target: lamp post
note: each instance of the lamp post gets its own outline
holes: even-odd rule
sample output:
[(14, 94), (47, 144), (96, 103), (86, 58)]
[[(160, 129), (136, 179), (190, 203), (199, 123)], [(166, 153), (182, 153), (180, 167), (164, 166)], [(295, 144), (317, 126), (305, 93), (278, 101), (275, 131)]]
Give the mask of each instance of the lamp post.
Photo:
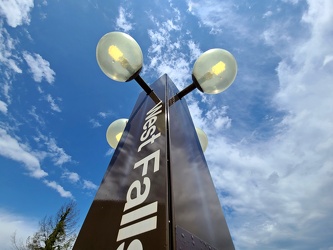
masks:
[(180, 92), (168, 76), (163, 75), (149, 87), (139, 75), (142, 65), (142, 53), (140, 47), (131, 36), (120, 32), (111, 32), (102, 37), (97, 46), (96, 54), (98, 63), (104, 73), (113, 80), (124, 82), (134, 79), (143, 89), (128, 120), (124, 119), (113, 123), (108, 128), (107, 139), (111, 146), (116, 147), (114, 154), (88, 213), (74, 246), (74, 250), (95, 249), (139, 250), (146, 249), (235, 249), (202, 151), (207, 145), (207, 137), (203, 136), (200, 130), (195, 130), (184, 96), (196, 88), (203, 92), (212, 94), (221, 92), (231, 85), (236, 76), (237, 66), (235, 59), (229, 52), (221, 49), (213, 49), (202, 54), (195, 63), (192, 75), (193, 83)]

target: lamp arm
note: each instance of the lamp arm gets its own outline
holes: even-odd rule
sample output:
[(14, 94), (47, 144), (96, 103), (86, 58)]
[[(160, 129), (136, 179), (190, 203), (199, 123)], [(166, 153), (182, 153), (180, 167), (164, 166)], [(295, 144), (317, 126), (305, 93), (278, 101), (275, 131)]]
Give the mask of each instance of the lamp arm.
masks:
[(155, 103), (159, 103), (161, 101), (157, 95), (155, 93), (143, 79), (139, 74), (133, 79), (141, 86), (141, 87), (147, 94), (148, 95), (152, 98)]
[(169, 100), (169, 105), (171, 105), (179, 100), (192, 91), (197, 88), (197, 85), (193, 82), (181, 91), (179, 92)]

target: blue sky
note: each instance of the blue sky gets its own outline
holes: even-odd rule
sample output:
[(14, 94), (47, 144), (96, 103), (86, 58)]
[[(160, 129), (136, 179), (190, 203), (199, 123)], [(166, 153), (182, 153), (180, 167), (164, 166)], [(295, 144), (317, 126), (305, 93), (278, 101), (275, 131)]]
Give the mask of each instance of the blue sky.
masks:
[(98, 67), (95, 57), (95, 49), (98, 41), (105, 33), (116, 30), (125, 32), (134, 37), (141, 46), (144, 56), (143, 77), (149, 84), (166, 72), (180, 89), (191, 83), (191, 71), (196, 58), (204, 51), (217, 47), (229, 50), (236, 58), (239, 68), (235, 83), (220, 95), (204, 95), (196, 91), (186, 97), (195, 125), (203, 129), (209, 137), (209, 145), (205, 154), (236, 248), (243, 249), (333, 249), (333, 201), (332, 197), (333, 183), (333, 84), (333, 2), (329, 0), (290, 0), (258, 1), (240, 0), (123, 1), (88, 0), (84, 1), (38, 0), (1, 0), (0, 6), (0, 249), (8, 249), (12, 232), (24, 239), (38, 229), (38, 221), (46, 215), (53, 215), (62, 204), (73, 199), (77, 202), (82, 223), (113, 153), (105, 139), (105, 133), (109, 124), (117, 118), (128, 118), (141, 89), (135, 82), (119, 83), (108, 79)]

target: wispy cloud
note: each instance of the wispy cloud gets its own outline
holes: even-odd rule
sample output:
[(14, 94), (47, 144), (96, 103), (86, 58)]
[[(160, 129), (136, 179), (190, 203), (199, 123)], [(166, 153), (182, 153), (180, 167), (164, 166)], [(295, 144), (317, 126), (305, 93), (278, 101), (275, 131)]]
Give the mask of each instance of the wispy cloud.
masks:
[(67, 179), (72, 183), (77, 183), (80, 179), (80, 178), (79, 174), (74, 172), (69, 172), (67, 171), (62, 174), (62, 178), (66, 178)]
[(39, 160), (31, 150), (30, 148), (23, 144), (19, 142), (17, 138), (10, 136), (7, 131), (0, 127), (0, 155), (13, 160), (23, 163), (25, 167), (28, 171), (29, 175), (35, 178), (41, 178), (49, 175), (41, 168)]
[(56, 104), (55, 99), (50, 95), (52, 94), (48, 94), (46, 97), (47, 102), (49, 103), (52, 110), (57, 112), (61, 112), (61, 111), (60, 107)]
[(37, 82), (41, 82), (44, 78), (50, 85), (54, 82), (55, 78), (55, 73), (50, 67), (50, 63), (44, 59), (38, 54), (34, 53), (33, 55), (26, 51), (24, 53), (23, 51), (23, 56), (28, 65), (30, 69), (30, 71), (33, 75), (33, 79)]
[(273, 14), (273, 12), (269, 10), (270, 11), (268, 11), (263, 14), (263, 18), (267, 18), (272, 16)]
[[(332, 47), (327, 41), (332, 40), (333, 4), (330, 0), (322, 1), (309, 0), (307, 9), (301, 19), (292, 24), (288, 18), (277, 23), (273, 21), (263, 33), (264, 41), (282, 58), (276, 66), (279, 88), (270, 104), (278, 111), (283, 111), (284, 115), (282, 121), (270, 128), (272, 135), (264, 140), (247, 141), (246, 139), (239, 141), (231, 141), (221, 133), (212, 134), (208, 131), (210, 145), (206, 152), (209, 167), (223, 205), (237, 248), (244, 249), (280, 249), (286, 246), (290, 249), (317, 249), (319, 244), (311, 239), (319, 238), (322, 246), (332, 247), (331, 235), (332, 225), (328, 223), (332, 220), (333, 201), (327, 199), (333, 187), (333, 158), (331, 154), (333, 147), (332, 117), (333, 111), (331, 92), (333, 94), (333, 63), (327, 63), (327, 57), (333, 53)], [(209, 26), (214, 28), (216, 24), (210, 23), (214, 17), (217, 24), (221, 22), (216, 15), (208, 15), (205, 5), (197, 5), (191, 1), (190, 10), (200, 17)], [(196, 112), (191, 112), (197, 122), (212, 128), (207, 122), (208, 112), (198, 106), (189, 107)], [(224, 129), (228, 129), (229, 118), (224, 116), (212, 123), (216, 125), (221, 124)], [(302, 36), (296, 35), (293, 24), (306, 29)], [(299, 1), (289, 1), (294, 5)], [(216, 115), (214, 111), (211, 115)]]
[(43, 180), (44, 184), (45, 184), (49, 187), (55, 190), (59, 193), (61, 197), (68, 198), (72, 198), (72, 199), (74, 198), (71, 192), (70, 191), (66, 191), (63, 187), (56, 182), (54, 181)]
[(81, 189), (92, 190), (97, 190), (98, 188), (98, 186), (96, 185), (91, 181), (85, 179), (81, 180), (81, 178), (78, 173), (68, 171), (67, 169), (62, 175), (62, 179), (63, 178), (69, 181), (70, 183), (74, 184), (78, 184), (83, 188)]
[(43, 89), (39, 86), (37, 86), (37, 91), (41, 94), (45, 93), (44, 92)]
[[(17, 41), (11, 37), (7, 30), (4, 28), (2, 23), (0, 20), (0, 62), (6, 66), (8, 67), (8, 69), (16, 73), (22, 73), (22, 71), (19, 67), (18, 65), (19, 61), (15, 52), (15, 46), (17, 43)], [(9, 73), (5, 73), (7, 74), (7, 79)]]
[(32, 107), (28, 112), (28, 114), (32, 116), (39, 124), (44, 125), (45, 123), (44, 119), (39, 115), (37, 114), (36, 109), (38, 109), (34, 106), (32, 106)]
[(0, 19), (0, 79), (0, 92), (5, 100), (4, 101), (0, 100), (0, 110), (3, 114), (7, 114), (8, 110), (8, 106), (12, 100), (10, 92), (12, 87), (12, 79), (13, 75), (22, 73), (22, 71), (19, 67), (20, 59), (17, 55), (17, 51), (16, 47), (17, 41), (11, 37), (7, 30), (3, 27), (3, 23)]
[(99, 111), (98, 116), (104, 119), (111, 116), (113, 113), (111, 112), (100, 112)]
[(84, 189), (93, 190), (97, 190), (98, 188), (99, 187), (92, 182), (87, 180), (83, 180), (83, 187)]
[(327, 66), (325, 65), (328, 64), (332, 62), (333, 60), (333, 56), (331, 53), (330, 55), (326, 55), (323, 62), (323, 66)]
[(132, 19), (132, 14), (126, 10), (122, 7), (119, 7), (119, 15), (116, 20), (116, 27), (117, 29), (122, 31), (126, 33), (132, 30), (133, 28), (133, 24), (128, 20)]
[(92, 124), (93, 128), (97, 128), (102, 126), (99, 121), (98, 121), (95, 119), (91, 119), (88, 121)]
[(90, 119), (89, 122), (92, 126), (94, 128), (98, 128), (102, 126), (101, 121), (99, 120), (108, 118), (113, 115), (113, 112), (100, 112), (96, 115), (98, 116), (95, 118)]
[(190, 55), (191, 61), (194, 61), (199, 58), (199, 56), (203, 53), (200, 49), (199, 44), (194, 42), (193, 40), (189, 40), (187, 44), (188, 46), (189, 52), (190, 50)]
[(5, 0), (0, 2), (0, 16), (4, 16), (9, 26), (14, 27), (14, 28), (20, 25), (25, 24), (29, 24), (30, 22), (30, 12), (34, 6), (34, 1), (32, 0), (15, 0), (7, 1), (9, 0)]
[[(149, 29), (148, 32), (151, 44), (148, 50), (148, 55), (149, 61), (147, 67), (143, 69), (143, 74), (150, 73), (148, 74), (158, 76), (167, 73), (179, 88), (187, 86), (191, 80), (191, 70), (190, 65), (196, 58), (200, 52), (199, 45), (194, 42), (189, 35), (182, 31), (182, 18), (180, 12), (177, 8), (172, 7), (172, 14), (163, 20), (160, 17), (159, 22), (152, 13), (150, 16), (151, 22), (155, 24), (155, 29)], [(188, 52), (183, 51), (190, 51)]]
[(250, 38), (249, 30), (244, 19), (245, 17), (237, 13), (237, 4), (233, 1), (228, 0), (224, 1), (212, 0), (207, 1), (195, 0), (187, 0), (188, 7), (188, 11), (199, 18), (202, 25), (209, 27), (211, 29), (210, 33), (214, 34), (218, 34), (223, 32), (227, 29), (232, 30), (236, 34), (240, 35), (243, 37), (245, 36)]
[(59, 147), (57, 144), (56, 140), (53, 138), (47, 138), (46, 142), (45, 140), (45, 144), (46, 144), (50, 155), (55, 165), (56, 165), (60, 166), (66, 163), (68, 163), (72, 161), (71, 156), (66, 153), (64, 149)]
[(4, 113), (2, 114), (7, 114), (8, 108), (7, 107), (8, 105), (4, 102), (0, 100), (0, 112)]
[(46, 148), (46, 152), (44, 152), (44, 157), (50, 157), (53, 163), (57, 166), (61, 166), (67, 163), (73, 162), (71, 156), (66, 153), (64, 149), (58, 146), (55, 138), (44, 135), (39, 132), (38, 136), (34, 138), (36, 142), (37, 142), (41, 145), (45, 145), (47, 149)]

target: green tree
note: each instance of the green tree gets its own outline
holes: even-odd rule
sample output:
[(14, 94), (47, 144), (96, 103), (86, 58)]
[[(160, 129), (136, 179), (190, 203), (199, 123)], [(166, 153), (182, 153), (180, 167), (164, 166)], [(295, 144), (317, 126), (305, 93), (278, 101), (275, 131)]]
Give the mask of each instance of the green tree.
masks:
[(62, 206), (59, 210), (56, 216), (44, 217), (40, 222), (40, 227), (38, 231), (32, 236), (27, 238), (26, 243), (18, 242), (15, 233), (12, 237), (12, 243), (13, 249), (18, 250), (66, 250), (71, 249), (75, 241), (76, 237), (75, 231), (76, 231), (77, 218), (78, 214), (75, 203), (71, 202)]

